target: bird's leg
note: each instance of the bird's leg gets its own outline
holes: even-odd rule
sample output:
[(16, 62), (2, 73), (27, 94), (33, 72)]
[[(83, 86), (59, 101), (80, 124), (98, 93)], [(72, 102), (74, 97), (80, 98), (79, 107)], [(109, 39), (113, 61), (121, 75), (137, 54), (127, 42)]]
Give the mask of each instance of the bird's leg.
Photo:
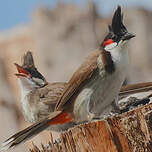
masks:
[(112, 115), (116, 114), (120, 114), (121, 112), (120, 105), (119, 107), (118, 100), (118, 96), (113, 100), (112, 105), (113, 108), (111, 112)]

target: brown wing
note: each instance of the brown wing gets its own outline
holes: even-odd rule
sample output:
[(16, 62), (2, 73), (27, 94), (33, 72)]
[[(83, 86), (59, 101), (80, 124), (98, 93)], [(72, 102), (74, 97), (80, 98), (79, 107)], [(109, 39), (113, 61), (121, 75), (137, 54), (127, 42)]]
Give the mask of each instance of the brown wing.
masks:
[(59, 82), (57, 83), (50, 83), (44, 88), (46, 89), (40, 88), (42, 89), (39, 89), (40, 102), (44, 102), (43, 103), (48, 105), (55, 104), (56, 106), (57, 101), (58, 101), (62, 94), (64, 89), (65, 89), (66, 85), (66, 83)]
[(57, 83), (49, 83), (44, 87), (34, 90), (30, 93), (28, 97), (31, 104), (32, 104), (31, 102), (37, 103), (41, 103), (45, 104), (49, 106), (53, 106), (54, 107), (59, 99), (59, 98), (62, 94), (64, 89), (65, 89), (66, 85), (66, 83), (59, 82)]
[(57, 102), (55, 110), (59, 110), (63, 108), (62, 107), (65, 103), (69, 101), (69, 100), (74, 94), (80, 90), (83, 85), (91, 76), (93, 72), (93, 71), (97, 69), (97, 58), (101, 52), (101, 50), (96, 50), (98, 51), (93, 52), (85, 61), (73, 75), (69, 82), (68, 83), (61, 97), (62, 98), (59, 98), (58, 102)]

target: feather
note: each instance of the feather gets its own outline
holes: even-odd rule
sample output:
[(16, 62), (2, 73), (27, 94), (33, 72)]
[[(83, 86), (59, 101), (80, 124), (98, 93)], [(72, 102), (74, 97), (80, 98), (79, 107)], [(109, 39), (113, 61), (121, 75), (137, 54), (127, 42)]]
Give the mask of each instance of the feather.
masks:
[(121, 35), (127, 32), (127, 30), (123, 23), (123, 14), (121, 14), (121, 8), (119, 5), (118, 7), (114, 14), (112, 21), (112, 29), (114, 33), (114, 34), (118, 35), (119, 33)]

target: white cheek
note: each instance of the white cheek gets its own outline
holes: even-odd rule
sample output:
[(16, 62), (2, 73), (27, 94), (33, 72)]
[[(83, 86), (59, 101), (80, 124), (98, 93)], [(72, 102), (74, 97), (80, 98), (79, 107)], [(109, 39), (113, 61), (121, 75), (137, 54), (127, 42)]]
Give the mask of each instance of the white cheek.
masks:
[(26, 87), (25, 86), (22, 80), (19, 78), (18, 81), (21, 91), (22, 99), (28, 94), (31, 90)]
[(26, 78), (19, 78), (18, 81), (20, 86), (22, 90), (27, 91), (29, 91), (36, 87), (36, 85), (30, 80)]
[(42, 86), (43, 85), (46, 83), (44, 80), (37, 78), (33, 78), (33, 80)]
[(107, 45), (106, 45), (104, 49), (108, 51), (116, 47), (117, 45), (117, 43), (115, 41), (114, 43)]
[(120, 45), (123, 46), (125, 46), (128, 42), (128, 40), (124, 40), (126, 41), (120, 41)]

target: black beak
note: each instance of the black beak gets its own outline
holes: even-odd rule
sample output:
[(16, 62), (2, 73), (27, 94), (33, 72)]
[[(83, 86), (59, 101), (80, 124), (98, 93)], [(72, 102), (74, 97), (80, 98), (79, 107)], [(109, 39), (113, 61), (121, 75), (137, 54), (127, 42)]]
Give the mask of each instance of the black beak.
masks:
[(130, 33), (126, 33), (122, 38), (123, 41), (128, 40), (136, 36), (135, 34)]

